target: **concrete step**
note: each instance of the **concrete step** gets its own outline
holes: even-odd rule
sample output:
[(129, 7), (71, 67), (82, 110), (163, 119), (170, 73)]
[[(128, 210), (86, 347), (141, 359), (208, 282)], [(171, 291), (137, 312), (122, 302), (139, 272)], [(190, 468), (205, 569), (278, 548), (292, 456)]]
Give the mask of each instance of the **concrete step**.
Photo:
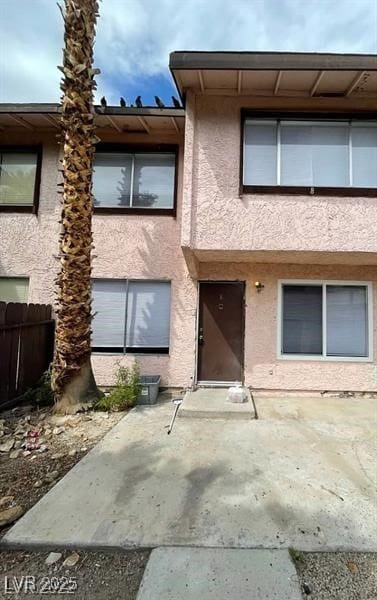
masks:
[(138, 595), (136, 600), (289, 600), (302, 600), (297, 574), (286, 550), (234, 549), (175, 547), (161, 547), (153, 550), (146, 568)]
[(227, 398), (228, 394), (228, 388), (206, 388), (202, 387), (194, 391), (188, 391), (185, 395), (183, 402), (178, 413), (179, 417), (200, 418), (225, 419), (230, 420), (236, 419), (247, 420), (254, 419), (255, 415), (254, 406), (248, 389), (244, 388), (247, 394), (247, 401), (243, 403), (237, 403), (229, 402)]

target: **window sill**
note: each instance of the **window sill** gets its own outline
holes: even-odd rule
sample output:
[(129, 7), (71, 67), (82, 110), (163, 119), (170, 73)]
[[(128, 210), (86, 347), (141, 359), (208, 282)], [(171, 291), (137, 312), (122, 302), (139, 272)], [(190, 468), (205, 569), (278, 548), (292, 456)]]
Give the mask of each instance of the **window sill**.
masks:
[(304, 355), (283, 355), (281, 354), (277, 356), (278, 360), (296, 361), (300, 361), (323, 362), (343, 362), (350, 363), (348, 362), (357, 363), (363, 362), (366, 363), (373, 363), (373, 358), (369, 356), (367, 357), (338, 357), (326, 356)]
[(335, 187), (319, 187), (297, 186), (285, 186), (251, 185), (243, 185), (241, 188), (241, 193), (246, 194), (265, 194), (288, 195), (328, 196), (359, 197), (377, 197), (377, 188)]
[(118, 349), (114, 348), (116, 347), (106, 348), (94, 347), (92, 350), (92, 354), (101, 354), (101, 356), (165, 356), (169, 356), (169, 348), (160, 348), (156, 347), (150, 348), (146, 348), (144, 351), (140, 348), (133, 349), (128, 347), (126, 351), (122, 349), (124, 348)]
[(162, 209), (154, 208), (150, 208), (142, 209), (144, 208), (120, 207), (106, 207), (94, 207), (94, 214), (115, 214), (142, 215), (163, 216), (176, 217), (176, 208)]
[(25, 213), (31, 213), (36, 214), (35, 206), (33, 204), (29, 205), (12, 205), (0, 204), (0, 212)]
[(129, 350), (126, 352), (113, 350), (113, 349), (107, 351), (106, 349), (92, 349), (91, 354), (95, 355), (106, 356), (115, 356), (119, 357), (126, 356), (154, 356), (169, 357), (170, 355), (169, 351), (161, 351), (163, 350), (158, 351), (158, 350), (154, 351), (153, 349), (144, 351), (144, 352), (139, 350), (135, 351)]

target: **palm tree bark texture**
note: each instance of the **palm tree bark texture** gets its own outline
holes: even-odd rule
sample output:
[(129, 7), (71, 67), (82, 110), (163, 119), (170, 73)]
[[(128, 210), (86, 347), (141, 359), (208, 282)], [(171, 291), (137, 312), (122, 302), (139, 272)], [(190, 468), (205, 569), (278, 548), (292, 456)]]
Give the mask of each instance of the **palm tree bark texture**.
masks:
[(57, 286), (55, 352), (52, 373), (52, 385), (55, 395), (55, 408), (57, 412), (72, 413), (92, 403), (102, 395), (96, 386), (91, 365), (91, 252), (93, 247), (92, 238), (92, 173), (95, 145), (98, 140), (95, 134), (93, 92), (96, 86), (94, 76), (100, 71), (93, 68), (93, 49), (98, 8), (97, 0), (65, 0), (65, 8), (62, 12), (65, 26), (63, 59), (61, 88), (63, 92), (61, 122), (63, 150), (63, 201), (59, 247), (60, 269), (56, 282)]

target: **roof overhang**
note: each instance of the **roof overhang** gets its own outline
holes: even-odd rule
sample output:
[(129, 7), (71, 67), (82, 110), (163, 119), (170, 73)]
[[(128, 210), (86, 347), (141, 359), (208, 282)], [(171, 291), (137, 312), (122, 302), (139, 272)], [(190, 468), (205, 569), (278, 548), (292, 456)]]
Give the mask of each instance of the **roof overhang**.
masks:
[[(124, 108), (115, 106), (95, 106), (95, 122), (100, 130), (116, 131), (120, 133), (147, 134), (184, 134), (184, 109), (167, 107), (162, 109), (153, 107), (128, 107)], [(27, 104), (10, 103), (12, 104), (0, 104), (0, 130), (37, 130), (60, 129), (59, 122), (61, 108), (59, 104), (47, 104), (43, 103)]]
[(170, 69), (182, 98), (189, 88), (199, 93), (237, 95), (265, 96), (318, 97), (377, 97), (377, 55), (261, 52), (193, 52), (179, 51), (170, 54)]

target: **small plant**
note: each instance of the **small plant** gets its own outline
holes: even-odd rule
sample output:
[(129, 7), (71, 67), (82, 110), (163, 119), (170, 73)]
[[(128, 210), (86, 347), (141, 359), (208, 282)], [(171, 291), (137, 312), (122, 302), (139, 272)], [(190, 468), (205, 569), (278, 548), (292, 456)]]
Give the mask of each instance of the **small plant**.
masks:
[(116, 383), (113, 389), (106, 395), (97, 401), (94, 407), (96, 410), (115, 411), (122, 411), (131, 408), (135, 405), (140, 389), (140, 375), (139, 368), (136, 362), (130, 367), (124, 366), (118, 362), (115, 374)]

